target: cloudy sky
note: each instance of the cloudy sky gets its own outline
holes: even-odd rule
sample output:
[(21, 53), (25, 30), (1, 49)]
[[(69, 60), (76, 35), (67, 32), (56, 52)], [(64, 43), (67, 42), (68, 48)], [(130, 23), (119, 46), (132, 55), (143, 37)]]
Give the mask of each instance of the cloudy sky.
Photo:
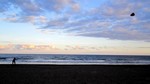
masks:
[[(0, 53), (41, 53), (73, 54), (142, 54), (146, 54), (150, 55), (150, 0), (0, 0)], [(135, 16), (131, 17), (130, 14), (134, 11)]]

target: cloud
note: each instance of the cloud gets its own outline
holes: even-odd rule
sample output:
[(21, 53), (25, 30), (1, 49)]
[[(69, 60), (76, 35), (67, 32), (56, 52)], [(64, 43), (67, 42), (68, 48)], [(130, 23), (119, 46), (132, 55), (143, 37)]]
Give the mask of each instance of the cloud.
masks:
[(0, 3), (1, 1), (0, 8), (0, 12), (4, 12), (11, 11), (15, 12), (20, 15), (22, 16), (23, 15), (42, 15), (40, 14), (44, 13), (44, 11), (56, 12), (64, 10), (64, 8), (69, 7), (71, 11), (72, 10), (75, 11), (80, 9), (80, 5), (79, 4), (74, 1), (76, 0), (37, 0), (39, 1), (31, 0), (1, 0)]
[[(62, 32), (64, 33), (71, 34), (71, 35), (88, 37), (103, 38), (122, 40), (137, 40), (150, 41), (150, 25), (149, 27), (150, 19), (150, 11), (148, 10), (150, 6), (149, 7), (150, 1), (148, 0), (117, 0), (107, 0), (102, 4), (97, 7), (93, 6), (87, 10), (81, 7), (85, 7), (82, 3), (78, 3), (81, 1), (71, 0), (19, 0), (10, 0), (12, 1), (5, 0), (1, 0), (0, 7), (0, 14), (6, 17), (1, 17), (1, 20), (12, 22), (28, 22), (38, 26), (41, 31), (53, 31), (58, 32), (58, 30), (64, 31)], [(130, 17), (131, 12), (135, 12), (135, 16), (134, 17)], [(89, 6), (91, 6), (90, 3)], [(14, 13), (16, 14), (11, 14)]]
[(65, 49), (66, 50), (84, 50), (85, 48), (86, 47), (80, 46), (79, 45), (73, 46), (67, 45)]
[(72, 0), (53, 0), (55, 4), (54, 6), (55, 10), (61, 10), (68, 5), (69, 6), (73, 9), (72, 10), (76, 11), (80, 9), (80, 8), (79, 4)]
[(76, 3), (72, 5), (72, 9), (75, 11), (79, 11), (80, 9), (80, 5)]
[(39, 9), (41, 8), (39, 7), (31, 0), (24, 0), (26, 1), (22, 0), (10, 0), (12, 1), (8, 0), (1, 0), (0, 8), (1, 7), (0, 9), (2, 13), (3, 12), (11, 11), (15, 12), (19, 15), (34, 15), (38, 14), (43, 10)]
[[(97, 47), (93, 46), (87, 46), (75, 45), (76, 46), (72, 45), (66, 45), (65, 48), (65, 50), (69, 51), (73, 51), (71, 50), (76, 51), (87, 51), (91, 50), (94, 51), (98, 51), (103, 49), (107, 47), (103, 46), (105, 47), (101, 47), (95, 46)], [(110, 47), (109, 46), (109, 48), (110, 48)]]
[(150, 49), (150, 47), (137, 47), (139, 48)]
[(21, 49), (26, 50), (50, 50), (53, 49), (51, 50), (55, 49), (53, 50), (58, 49), (53, 45), (34, 45), (26, 44), (22, 45), (18, 44), (20, 45), (14, 45), (14, 49), (18, 49), (21, 50), (19, 49), (23, 50)]
[[(80, 4), (79, 4), (74, 0), (37, 0), (39, 1), (29, 0), (26, 1), (22, 0), (10, 0), (12, 1), (6, 0), (1, 0), (0, 7), (0, 14), (5, 17), (1, 17), (2, 20), (12, 22), (29, 22), (39, 24), (39, 23), (41, 24), (47, 22), (48, 20), (53, 18), (53, 15), (52, 17), (46, 16), (48, 15), (55, 14), (54, 16), (57, 17), (56, 15), (63, 14), (63, 12), (70, 12), (68, 11), (73, 12), (73, 11), (75, 12), (80, 10)], [(38, 17), (38, 21), (37, 19)]]
[(0, 45), (0, 50), (60, 50), (58, 48), (53, 45), (41, 45), (27, 44), (9, 44), (5, 45)]
[(38, 24), (42, 24), (47, 23), (48, 20), (47, 19), (45, 16), (24, 16), (20, 17), (14, 16), (8, 16), (10, 17), (0, 18), (0, 20), (9, 22), (18, 23), (27, 23)]
[[(78, 18), (74, 18), (74, 16), (72, 16), (67, 19), (69, 20), (64, 20), (60, 19), (55, 22), (51, 23), (51, 25), (48, 25), (44, 28), (54, 30), (52, 29), (59, 28), (65, 30), (66, 33), (73, 33), (73, 35), (79, 36), (83, 36), (101, 38), (117, 39), (120, 40), (141, 40), (148, 41), (150, 40), (149, 35), (149, 33), (145, 33), (145, 29), (144, 24), (150, 22), (150, 19), (145, 17), (150, 17), (147, 12), (143, 12), (146, 11), (142, 9), (146, 8), (148, 8), (144, 6), (147, 5), (148, 1), (142, 2), (143, 1), (139, 1), (136, 4), (134, 0), (131, 1), (127, 0), (122, 1), (118, 0), (116, 1), (112, 0), (109, 3), (104, 5), (93, 9), (85, 12), (87, 13), (85, 14), (76, 15), (75, 17), (79, 17)], [(134, 17), (130, 17), (130, 13), (133, 13), (131, 12), (136, 12), (136, 16)], [(147, 14), (142, 14), (141, 12), (145, 13)], [(149, 29), (149, 26), (147, 26), (148, 28), (146, 29)], [(150, 32), (149, 30), (146, 32)]]
[(46, 24), (43, 28), (50, 28), (53, 27), (51, 28), (56, 29), (61, 28), (59, 29), (63, 28), (66, 23), (67, 23), (68, 19), (67, 17), (62, 17), (64, 18), (60, 18), (48, 21)]
[(0, 50), (5, 50), (7, 48), (3, 45), (0, 45)]

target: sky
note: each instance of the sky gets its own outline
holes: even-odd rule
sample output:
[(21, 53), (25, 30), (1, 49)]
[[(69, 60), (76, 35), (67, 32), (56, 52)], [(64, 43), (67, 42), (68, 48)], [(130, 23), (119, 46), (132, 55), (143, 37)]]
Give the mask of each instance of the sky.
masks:
[[(150, 0), (0, 0), (0, 53), (11, 53), (32, 54), (118, 54), (150, 55)], [(134, 12), (136, 16), (131, 16), (129, 15)]]

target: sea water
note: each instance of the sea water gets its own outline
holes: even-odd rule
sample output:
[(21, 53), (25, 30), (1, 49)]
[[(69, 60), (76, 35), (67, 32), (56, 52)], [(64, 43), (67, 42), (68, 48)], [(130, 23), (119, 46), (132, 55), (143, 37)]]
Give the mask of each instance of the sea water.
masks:
[(59, 54), (0, 54), (0, 64), (11, 64), (14, 57), (16, 58), (16, 63), (19, 64), (59, 64), (59, 65), (63, 64), (70, 65), (74, 64), (75, 65), (83, 65), (81, 64), (94, 65), (92, 64), (97, 65), (150, 65), (150, 56), (134, 55), (75, 55)]

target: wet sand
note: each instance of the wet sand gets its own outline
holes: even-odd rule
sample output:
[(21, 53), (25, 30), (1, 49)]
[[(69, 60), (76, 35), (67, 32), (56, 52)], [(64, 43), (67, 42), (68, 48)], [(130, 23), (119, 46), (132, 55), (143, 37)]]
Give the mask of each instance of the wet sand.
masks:
[(13, 65), (1, 64), (0, 67), (0, 84), (150, 84), (150, 66), (148, 65), (22, 65), (16, 64), (18, 65)]

